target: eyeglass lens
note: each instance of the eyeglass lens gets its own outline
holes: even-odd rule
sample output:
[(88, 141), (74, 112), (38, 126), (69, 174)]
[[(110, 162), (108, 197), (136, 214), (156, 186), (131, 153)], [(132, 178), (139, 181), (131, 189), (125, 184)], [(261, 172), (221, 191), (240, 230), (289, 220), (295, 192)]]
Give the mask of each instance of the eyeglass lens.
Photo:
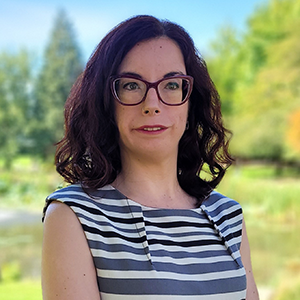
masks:
[[(147, 84), (140, 80), (131, 78), (124, 77), (114, 80), (114, 88), (117, 96), (120, 102), (126, 104), (133, 104), (141, 102), (144, 97), (147, 91)], [(167, 78), (161, 81), (157, 86), (157, 91), (161, 99), (166, 103), (172, 105), (180, 104), (181, 102), (185, 101), (189, 91), (189, 80), (182, 78)]]

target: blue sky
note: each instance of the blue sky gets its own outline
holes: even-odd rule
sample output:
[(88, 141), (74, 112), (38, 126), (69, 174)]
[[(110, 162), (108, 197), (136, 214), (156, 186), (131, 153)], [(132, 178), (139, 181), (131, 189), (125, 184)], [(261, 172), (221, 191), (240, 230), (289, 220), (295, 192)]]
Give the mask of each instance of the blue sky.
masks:
[(205, 55), (209, 48), (209, 44), (216, 36), (217, 31), (223, 26), (230, 25), (242, 32), (246, 27), (246, 22), (249, 16), (256, 8), (269, 0), (151, 0), (86, 0), (82, 1), (66, 0), (11, 0), (0, 3), (0, 51), (16, 51), (21, 47), (28, 49), (37, 55), (41, 55), (48, 41), (55, 16), (60, 8), (64, 9), (73, 25), (77, 40), (83, 54), (83, 58), (86, 60), (104, 35), (114, 26), (125, 19), (138, 14), (150, 14), (163, 19), (168, 19), (181, 25), (188, 31), (194, 40), (198, 49)]

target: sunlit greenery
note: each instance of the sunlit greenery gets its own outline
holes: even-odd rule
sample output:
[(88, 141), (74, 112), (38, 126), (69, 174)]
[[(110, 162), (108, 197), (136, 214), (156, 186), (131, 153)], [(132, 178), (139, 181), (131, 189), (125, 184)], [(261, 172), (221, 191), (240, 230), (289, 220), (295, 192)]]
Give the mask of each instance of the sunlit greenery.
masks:
[(53, 164), (47, 163), (43, 163), (40, 159), (33, 157), (26, 157), (19, 157), (14, 160), (10, 169), (6, 169), (4, 161), (0, 159), (0, 197), (1, 199), (0, 206), (10, 208), (19, 208), (17, 209), (27, 208), (38, 209), (41, 205), (41, 200), (46, 198), (50, 191), (54, 191), (63, 181), (55, 171)]
[(10, 300), (42, 300), (42, 297), (41, 284), (39, 280), (26, 280), (24, 281), (18, 281), (4, 282), (0, 282), (0, 295), (1, 299)]
[(235, 155), (250, 159), (266, 159), (281, 162), (291, 161), (296, 162), (300, 160), (300, 150), (299, 146), (300, 134), (299, 129), (300, 95), (299, 83), (300, 79), (300, 61), (299, 57), (300, 47), (300, 0), (271, 0), (264, 3), (249, 17), (247, 30), (243, 33), (237, 32), (234, 28), (226, 27), (222, 28), (212, 45), (211, 50), (207, 57), (209, 71), (219, 91), (223, 105), (223, 112), (227, 123), (234, 133), (231, 149)]

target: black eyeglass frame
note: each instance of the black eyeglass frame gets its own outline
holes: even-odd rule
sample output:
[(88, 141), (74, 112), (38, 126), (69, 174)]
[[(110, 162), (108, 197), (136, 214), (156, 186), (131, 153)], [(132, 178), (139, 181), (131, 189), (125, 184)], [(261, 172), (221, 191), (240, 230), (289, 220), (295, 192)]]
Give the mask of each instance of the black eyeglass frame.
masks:
[[(125, 106), (133, 106), (138, 105), (144, 101), (145, 101), (148, 92), (150, 88), (154, 88), (160, 101), (166, 105), (171, 106), (179, 106), (185, 103), (189, 98), (192, 92), (193, 86), (193, 82), (194, 80), (192, 76), (186, 75), (177, 75), (166, 77), (163, 78), (155, 82), (149, 82), (136, 76), (130, 75), (119, 75), (115, 76), (111, 76), (111, 91), (113, 95), (114, 98), (121, 104)], [(136, 79), (145, 83), (146, 87), (146, 91), (144, 97), (137, 103), (123, 103), (119, 98), (115, 89), (115, 82), (121, 78), (129, 78)], [(189, 89), (187, 94), (185, 100), (179, 103), (174, 104), (166, 103), (161, 97), (158, 90), (158, 85), (163, 81), (169, 79), (174, 79), (179, 78), (184, 79), (188, 81), (189, 83)]]

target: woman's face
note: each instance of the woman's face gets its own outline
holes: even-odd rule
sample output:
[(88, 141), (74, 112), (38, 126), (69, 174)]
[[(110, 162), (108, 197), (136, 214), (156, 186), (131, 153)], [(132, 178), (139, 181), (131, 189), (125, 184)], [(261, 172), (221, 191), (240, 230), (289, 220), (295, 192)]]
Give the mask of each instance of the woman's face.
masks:
[[(136, 106), (125, 106), (116, 101), (116, 108), (115, 115), (120, 137), (120, 149), (123, 154), (156, 158), (162, 155), (169, 157), (172, 155), (177, 155), (179, 141), (185, 130), (186, 126), (188, 111), (188, 101), (179, 106), (170, 106), (166, 105), (160, 101), (154, 88), (150, 88), (144, 101)], [(180, 49), (176, 43), (167, 37), (162, 37), (157, 39), (153, 39), (139, 43), (127, 53), (118, 70), (118, 75), (133, 75), (149, 82), (154, 82), (170, 75), (186, 75), (186, 70), (183, 56)]]

